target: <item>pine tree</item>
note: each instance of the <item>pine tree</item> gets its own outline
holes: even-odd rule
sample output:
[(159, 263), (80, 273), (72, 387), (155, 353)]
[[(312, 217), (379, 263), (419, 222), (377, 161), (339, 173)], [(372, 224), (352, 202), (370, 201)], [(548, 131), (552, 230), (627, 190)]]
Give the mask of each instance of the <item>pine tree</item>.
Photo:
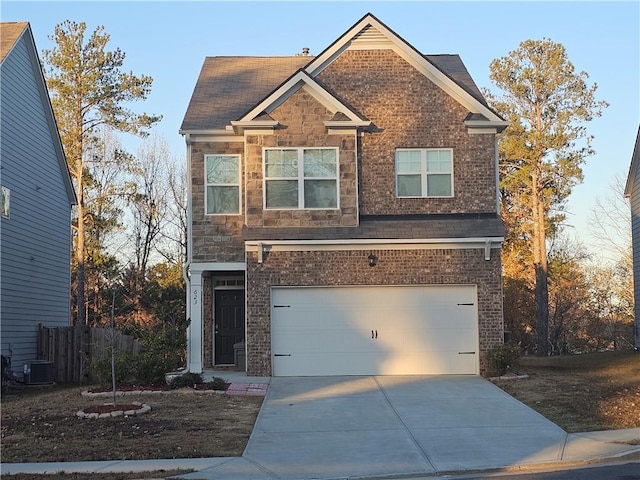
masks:
[(576, 73), (563, 46), (548, 39), (525, 41), (506, 56), (493, 61), (490, 66), (490, 78), (503, 95), (497, 97), (489, 96), (494, 106), (510, 123), (499, 143), (501, 186), (504, 202), (503, 213), (511, 230), (508, 238), (523, 242), (531, 253), (530, 270), (535, 280), (536, 314), (536, 346), (538, 355), (547, 355), (549, 351), (549, 315), (547, 237), (552, 236), (564, 218), (564, 207), (573, 187), (582, 181), (582, 166), (588, 156), (592, 155), (591, 138), (587, 133), (585, 124), (602, 113), (607, 103), (595, 100), (596, 84), (587, 85), (587, 72)]
[(54, 34), (49, 37), (55, 44), (54, 48), (43, 52), (48, 87), (52, 94), (52, 103), (71, 173), (74, 178), (78, 200), (76, 210), (77, 221), (75, 243), (75, 257), (77, 277), (77, 311), (76, 324), (81, 325), (86, 323), (84, 304), (85, 300), (85, 224), (87, 215), (85, 201), (85, 181), (87, 170), (84, 159), (85, 150), (94, 140), (93, 136), (99, 126), (107, 126), (121, 132), (144, 135), (149, 127), (161, 120), (160, 116), (134, 113), (125, 106), (131, 102), (146, 99), (151, 90), (152, 78), (144, 75), (139, 76), (121, 71), (126, 56), (119, 48), (109, 52), (106, 47), (110, 39), (103, 26), (97, 27), (90, 36), (86, 38), (86, 24), (67, 20), (55, 27)]

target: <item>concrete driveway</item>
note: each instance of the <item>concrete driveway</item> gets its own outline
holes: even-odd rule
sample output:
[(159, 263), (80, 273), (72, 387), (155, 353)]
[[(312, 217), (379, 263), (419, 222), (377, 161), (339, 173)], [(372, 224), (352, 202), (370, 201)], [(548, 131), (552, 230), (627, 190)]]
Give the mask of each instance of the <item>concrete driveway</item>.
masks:
[(253, 432), (242, 459), (256, 466), (255, 478), (331, 478), (415, 474), (547, 463), (561, 460), (567, 433), (545, 418), (508, 395), (488, 381), (476, 376), (381, 376), (377, 377), (313, 377), (273, 378)]
[(72, 472), (89, 474), (195, 468), (195, 472), (173, 477), (187, 480), (243, 480), (381, 478), (397, 478), (401, 476), (440, 474), (451, 471), (488, 469), (504, 467), (595, 461), (640, 452), (639, 446), (627, 444), (639, 440), (638, 429), (567, 434), (554, 424), (506, 394), (485, 379), (473, 376), (412, 376), (400, 377), (243, 378), (244, 383), (271, 383), (251, 437), (242, 457), (230, 457), (78, 462), (73, 463), (0, 464), (0, 474)]

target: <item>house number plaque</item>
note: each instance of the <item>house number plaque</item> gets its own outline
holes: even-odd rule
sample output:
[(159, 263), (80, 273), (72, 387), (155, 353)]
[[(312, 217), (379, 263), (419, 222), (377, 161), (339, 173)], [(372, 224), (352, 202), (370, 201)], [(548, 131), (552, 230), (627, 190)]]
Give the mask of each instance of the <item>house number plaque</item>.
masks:
[(199, 290), (197, 289), (193, 289), (192, 294), (192, 304), (197, 305), (198, 303), (199, 294)]

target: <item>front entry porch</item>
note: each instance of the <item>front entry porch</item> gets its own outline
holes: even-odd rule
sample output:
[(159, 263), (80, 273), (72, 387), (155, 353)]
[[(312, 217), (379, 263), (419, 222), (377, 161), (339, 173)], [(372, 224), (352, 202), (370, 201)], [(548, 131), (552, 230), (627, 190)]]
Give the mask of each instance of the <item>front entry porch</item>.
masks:
[(188, 283), (187, 288), (190, 324), (188, 334), (188, 371), (199, 373), (219, 367), (233, 367), (235, 360), (234, 345), (245, 340), (245, 264), (192, 263), (187, 270)]

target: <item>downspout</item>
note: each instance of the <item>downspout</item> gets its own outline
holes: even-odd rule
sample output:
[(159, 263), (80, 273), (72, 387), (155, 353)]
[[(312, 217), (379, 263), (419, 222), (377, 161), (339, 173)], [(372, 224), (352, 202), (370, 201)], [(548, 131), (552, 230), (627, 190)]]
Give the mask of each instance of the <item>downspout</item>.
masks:
[(187, 156), (186, 160), (187, 164), (187, 230), (187, 256), (185, 264), (183, 266), (183, 277), (185, 281), (186, 289), (186, 315), (189, 322), (187, 329), (187, 349), (186, 370), (188, 371), (190, 363), (191, 351), (191, 340), (192, 336), (191, 327), (191, 285), (189, 271), (190, 266), (193, 260), (192, 221), (192, 183), (191, 160), (191, 143), (190, 134), (186, 133), (185, 139), (187, 150)]
[(499, 183), (500, 185), (499, 172), (499, 164), (498, 141), (498, 135), (494, 135), (494, 146), (495, 168), (496, 194), (496, 212), (499, 216), (501, 213), (501, 197)]

